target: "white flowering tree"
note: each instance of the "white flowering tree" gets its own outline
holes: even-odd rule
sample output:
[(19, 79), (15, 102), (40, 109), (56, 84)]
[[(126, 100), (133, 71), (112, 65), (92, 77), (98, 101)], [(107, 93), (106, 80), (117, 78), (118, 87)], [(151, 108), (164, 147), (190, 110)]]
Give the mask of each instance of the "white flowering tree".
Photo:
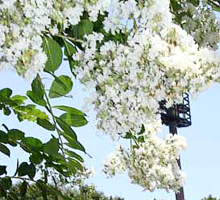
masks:
[[(49, 168), (63, 176), (67, 177), (88, 173), (83, 165), (83, 158), (75, 153), (76, 149), (86, 152), (82, 144), (77, 140), (77, 135), (71, 128), (86, 125), (87, 121), (84, 113), (74, 108), (63, 105), (52, 106), (49, 99), (65, 97), (71, 91), (73, 84), (69, 76), (57, 76), (56, 71), (61, 64), (63, 59), (68, 61), (71, 74), (78, 78), (85, 87), (94, 88), (95, 92), (91, 96), (90, 101), (97, 114), (97, 129), (115, 139), (130, 139), (130, 148), (126, 149), (120, 146), (115, 153), (111, 154), (104, 167), (104, 172), (109, 176), (113, 176), (117, 173), (127, 171), (132, 182), (139, 185), (148, 190), (161, 189), (177, 191), (184, 183), (186, 176), (179, 168), (177, 162), (181, 150), (186, 149), (186, 140), (181, 136), (168, 134), (164, 140), (156, 135), (161, 129), (161, 121), (158, 113), (160, 100), (166, 100), (167, 108), (182, 101), (182, 96), (186, 91), (194, 97), (220, 80), (220, 58), (216, 51), (220, 36), (220, 23), (213, 11), (219, 9), (218, 1), (182, 0), (111, 0), (78, 1), (68, 0), (0, 0), (0, 69), (12, 69), (25, 78), (34, 77), (31, 87), (26, 97), (18, 95), (12, 96), (12, 90), (6, 87), (0, 91), (0, 107), (5, 115), (10, 115), (12, 110), (20, 120), (30, 120), (50, 131), (54, 131), (53, 137), (44, 144), (39, 138), (27, 137), (21, 130), (11, 129), (4, 125), (4, 131), (0, 130), (0, 151), (5, 155), (10, 156), (9, 146), (19, 145), (22, 149), (30, 154), (29, 161), (17, 165), (17, 169), (14, 176), (7, 175), (7, 164), (0, 166), (0, 196), (9, 197), (14, 195), (9, 192), (12, 178), (23, 180), (22, 191), (26, 189), (30, 180), (36, 182), (46, 198), (45, 186)], [(45, 90), (44, 84), (38, 72), (50, 74), (54, 78), (49, 92)], [(36, 171), (40, 166), (44, 173), (44, 179), (35, 180)], [(61, 116), (55, 116), (53, 109), (58, 109), (64, 112)], [(24, 104), (27, 97), (32, 101), (33, 105)], [(47, 113), (37, 109), (36, 105), (46, 109)]]

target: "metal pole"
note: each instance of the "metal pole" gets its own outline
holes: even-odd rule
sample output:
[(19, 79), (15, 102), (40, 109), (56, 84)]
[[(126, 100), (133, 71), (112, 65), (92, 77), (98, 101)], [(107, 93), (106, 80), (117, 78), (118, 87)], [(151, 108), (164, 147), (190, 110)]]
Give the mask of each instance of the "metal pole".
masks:
[[(170, 133), (174, 134), (173, 135), (177, 134), (177, 127), (176, 123), (172, 123), (172, 121), (169, 125), (169, 129)], [(185, 199), (184, 196), (184, 192), (183, 187), (181, 187), (179, 193), (175, 193), (176, 199), (177, 200), (184, 200)], [(181, 158), (177, 159), (178, 164), (181, 170), (181, 163), (180, 159)]]

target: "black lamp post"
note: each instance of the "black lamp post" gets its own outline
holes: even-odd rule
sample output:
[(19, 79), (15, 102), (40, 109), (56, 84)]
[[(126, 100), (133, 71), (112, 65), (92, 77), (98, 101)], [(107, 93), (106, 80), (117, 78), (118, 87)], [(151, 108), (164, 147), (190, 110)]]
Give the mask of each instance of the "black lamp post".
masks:
[[(191, 121), (190, 107), (189, 100), (189, 96), (186, 92), (183, 96), (183, 103), (179, 104), (174, 104), (172, 107), (168, 108), (165, 107), (166, 102), (165, 100), (160, 102), (160, 111), (162, 123), (169, 127), (169, 131), (174, 135), (175, 134), (177, 134), (177, 128), (186, 127), (190, 126), (192, 124)], [(180, 193), (176, 193), (176, 200), (184, 200), (184, 191), (182, 186), (179, 192)], [(180, 168), (181, 170), (181, 163), (179, 158), (177, 161)]]

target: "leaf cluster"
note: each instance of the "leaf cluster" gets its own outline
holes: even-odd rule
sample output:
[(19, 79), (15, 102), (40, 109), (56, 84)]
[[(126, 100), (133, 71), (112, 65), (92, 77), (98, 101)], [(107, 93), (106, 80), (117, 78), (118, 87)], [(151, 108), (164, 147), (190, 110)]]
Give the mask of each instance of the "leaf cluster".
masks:
[[(97, 191), (95, 186), (93, 185), (78, 185), (80, 186), (75, 185), (70, 188), (64, 189), (65, 188), (56, 187), (56, 186), (52, 184), (48, 184), (47, 188), (49, 188), (46, 192), (46, 198), (49, 200), (55, 199), (60, 200), (111, 200), (124, 200), (123, 198), (117, 197), (108, 197), (102, 192)], [(18, 199), (22, 199), (22, 197), (26, 200), (44, 200), (43, 196), (42, 191), (39, 186), (39, 183), (33, 184), (30, 185), (26, 190), (25, 198), (21, 193), (22, 189), (20, 188), (25, 189), (23, 183), (20, 183), (13, 185), (10, 190), (10, 192), (16, 194), (17, 198)], [(54, 194), (59, 194), (57, 195)]]
[[(16, 170), (13, 176), (9, 176), (7, 170), (7, 164), (0, 163), (0, 198), (15, 199), (16, 195), (10, 192), (9, 193), (13, 179), (19, 179), (23, 181), (21, 189), (21, 194), (25, 194), (30, 182), (34, 182), (42, 191), (46, 190), (50, 190), (56, 193), (54, 189), (47, 186), (48, 173), (44, 173), (44, 178), (42, 179), (35, 180), (35, 176), (40, 166), (43, 166), (45, 172), (50, 168), (56, 171), (66, 177), (69, 177), (85, 170), (83, 165), (84, 159), (75, 151), (80, 151), (86, 154), (86, 151), (82, 144), (79, 142), (76, 134), (72, 127), (80, 127), (87, 124), (86, 115), (81, 111), (72, 107), (64, 105), (51, 105), (51, 99), (63, 97), (67, 95), (71, 92), (73, 85), (71, 77), (62, 75), (63, 76), (56, 76), (55, 73), (62, 61), (62, 53), (61, 48), (56, 41), (49, 37), (44, 37), (44, 47), (48, 57), (49, 58), (45, 67), (45, 72), (50, 74), (53, 78), (49, 92), (47, 92), (40, 76), (38, 74), (32, 82), (31, 89), (27, 91), (26, 96), (16, 95), (12, 97), (12, 90), (9, 88), (0, 89), (0, 110), (2, 110), (4, 115), (9, 116), (13, 110), (19, 121), (27, 120), (35, 122), (39, 126), (51, 132), (51, 137), (47, 142), (43, 142), (37, 137), (31, 137), (21, 130), (8, 128), (5, 124), (3, 124), (4, 130), (0, 130), (0, 152), (6, 156), (11, 157), (11, 148), (19, 147), (29, 154), (29, 161), (21, 163), (17, 162)], [(63, 114), (59, 116), (54, 115), (54, 109), (61, 110)], [(34, 104), (25, 104), (25, 101), (29, 98)]]

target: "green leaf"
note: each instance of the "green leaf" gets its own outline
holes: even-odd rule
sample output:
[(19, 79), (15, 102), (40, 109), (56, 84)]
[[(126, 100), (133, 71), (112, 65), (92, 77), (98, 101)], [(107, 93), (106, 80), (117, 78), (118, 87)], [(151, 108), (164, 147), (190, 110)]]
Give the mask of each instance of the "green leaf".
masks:
[(0, 176), (4, 174), (7, 174), (6, 168), (8, 167), (4, 165), (0, 165)]
[(23, 181), (21, 185), (20, 186), (20, 193), (21, 197), (25, 197), (25, 196), (27, 192), (27, 185), (28, 185), (26, 181)]
[(42, 83), (42, 81), (39, 75), (37, 73), (37, 75), (34, 80), (33, 80), (31, 85), (32, 89), (32, 91), (36, 94), (37, 94), (42, 97), (43, 97), (44, 93), (45, 95), (44, 87)]
[(68, 168), (68, 169), (71, 174), (72, 175), (76, 174), (77, 171), (75, 165), (71, 162), (69, 160), (67, 164)]
[(33, 179), (36, 173), (36, 169), (34, 165), (31, 163), (30, 166), (27, 162), (23, 162), (23, 164), (22, 162), (18, 168), (18, 176), (23, 176), (28, 175), (30, 179)]
[(140, 132), (139, 132), (136, 134), (141, 135), (145, 132), (145, 128), (143, 124), (142, 125)]
[(70, 168), (76, 168), (81, 171), (83, 171), (83, 167), (82, 164), (77, 161), (77, 160), (69, 158), (69, 160), (68, 164)]
[(37, 118), (37, 124), (50, 131), (54, 131), (55, 129), (55, 125), (51, 124), (48, 120), (39, 118)]
[(4, 115), (5, 115), (9, 116), (11, 113), (11, 109), (10, 111), (9, 107), (4, 107), (3, 110)]
[(70, 70), (75, 77), (76, 77), (76, 75), (73, 71), (73, 68), (77, 65), (76, 62), (77, 61), (74, 61), (72, 56), (76, 53), (76, 47), (74, 46), (66, 40), (63, 39), (64, 47), (65, 47), (64, 49), (64, 53), (66, 56), (69, 63)]
[(0, 144), (0, 151), (9, 157), (10, 157), (10, 151), (6, 146), (1, 143)]
[(50, 98), (54, 98), (63, 96), (67, 94), (71, 91), (73, 86), (73, 82), (72, 82), (70, 77), (62, 75), (63, 76), (56, 77), (52, 84), (49, 92), (49, 96)]
[(60, 110), (65, 111), (69, 113), (73, 113), (72, 114), (85, 116), (85, 114), (81, 111), (75, 108), (70, 107), (66, 106), (59, 105), (57, 106), (53, 106), (53, 108), (56, 108)]
[(70, 113), (65, 113), (61, 115), (60, 118), (61, 119), (67, 123), (68, 125), (76, 127), (80, 127), (86, 125), (88, 123), (85, 117), (81, 115), (77, 115)]
[(85, 36), (83, 35), (87, 35), (93, 32), (93, 22), (91, 22), (91, 21), (87, 19), (83, 19), (83, 21), (82, 19), (78, 25), (76, 25), (72, 26), (72, 29), (71, 36), (81, 39)]
[(28, 99), (27, 98), (26, 96), (16, 95), (12, 97), (11, 96), (11, 100), (21, 102), (23, 102)]
[(23, 137), (22, 144), (29, 149), (27, 149), (28, 153), (31, 149), (31, 151), (34, 150), (41, 150), (43, 148), (43, 144), (39, 139), (32, 137), (25, 137), (24, 139)]
[(1, 110), (6, 106), (4, 104), (0, 104), (0, 110)]
[(198, 5), (199, 7), (200, 1), (201, 0), (190, 0), (190, 4), (191, 3), (195, 6), (197, 7)]
[(87, 35), (93, 32), (93, 22), (89, 21), (91, 20), (85, 19), (83, 21), (82, 19), (79, 25), (79, 31), (81, 31), (81, 35), (82, 34), (84, 35), (82, 36)]
[(214, 11), (220, 12), (220, 7), (213, 5), (212, 7)]
[(35, 103), (39, 105), (44, 106), (46, 105), (46, 101), (44, 100), (44, 96), (45, 92), (44, 87), (42, 83), (41, 79), (39, 75), (38, 74), (34, 80), (33, 80), (31, 85), (32, 89), (32, 91), (27, 91), (27, 96)]
[(37, 152), (33, 152), (30, 156), (29, 159), (31, 163), (38, 165), (43, 161), (43, 157), (41, 153)]
[(19, 121), (27, 120), (36, 122), (37, 120), (37, 118), (45, 119), (49, 119), (49, 118), (46, 114), (46, 113), (36, 108), (36, 106), (31, 104), (29, 104), (25, 106), (18, 106), (14, 108), (14, 112), (17, 114)]
[(75, 158), (81, 162), (84, 162), (84, 159), (79, 155), (72, 151), (68, 150), (67, 149), (67, 154), (71, 157)]
[(5, 89), (1, 89), (0, 92), (0, 101), (10, 98), (10, 97), (12, 94), (12, 90), (9, 88), (3, 88)]
[(0, 130), (0, 142), (7, 144), (8, 142), (8, 136), (5, 132)]
[(24, 137), (25, 133), (17, 129), (11, 129), (10, 131), (9, 129), (8, 136), (9, 140), (15, 141), (19, 140), (22, 140)]
[(12, 141), (8, 141), (8, 145), (9, 144), (14, 147), (18, 146), (17, 145), (17, 143)]
[(64, 54), (68, 57), (72, 57), (74, 53), (75, 55), (76, 52), (76, 47), (75, 47), (70, 43), (65, 40), (64, 41), (65, 49), (64, 50)]
[(36, 167), (31, 163), (29, 166), (27, 175), (28, 175), (30, 179), (33, 179), (36, 173)]
[(66, 145), (74, 149), (77, 149), (81, 151), (85, 152), (85, 149), (81, 143), (77, 141), (73, 140), (72, 141), (70, 137), (66, 137), (64, 136), (68, 141), (68, 143), (65, 143)]
[(49, 37), (43, 37), (43, 49), (46, 54), (48, 58), (46, 63), (45, 66), (45, 71), (53, 72), (57, 70), (61, 64), (62, 60), (62, 51), (59, 45), (56, 41)]
[(69, 135), (69, 136), (75, 140), (77, 140), (77, 137), (75, 133), (71, 127), (66, 122), (61, 119), (56, 117), (56, 120), (61, 129), (65, 132), (65, 134)]
[(145, 142), (144, 136), (139, 136), (137, 139), (138, 142), (143, 143)]
[(23, 162), (19, 165), (18, 170), (18, 176), (23, 176), (27, 175), (27, 173), (29, 166), (27, 162)]
[(52, 155), (56, 155), (58, 154), (59, 146), (59, 140), (55, 138), (52, 138), (51, 140), (46, 143), (45, 143), (43, 147), (43, 151), (48, 154), (54, 156)]
[(122, 136), (122, 138), (127, 139), (131, 139), (132, 137), (132, 133), (131, 132), (127, 132), (125, 136)]

